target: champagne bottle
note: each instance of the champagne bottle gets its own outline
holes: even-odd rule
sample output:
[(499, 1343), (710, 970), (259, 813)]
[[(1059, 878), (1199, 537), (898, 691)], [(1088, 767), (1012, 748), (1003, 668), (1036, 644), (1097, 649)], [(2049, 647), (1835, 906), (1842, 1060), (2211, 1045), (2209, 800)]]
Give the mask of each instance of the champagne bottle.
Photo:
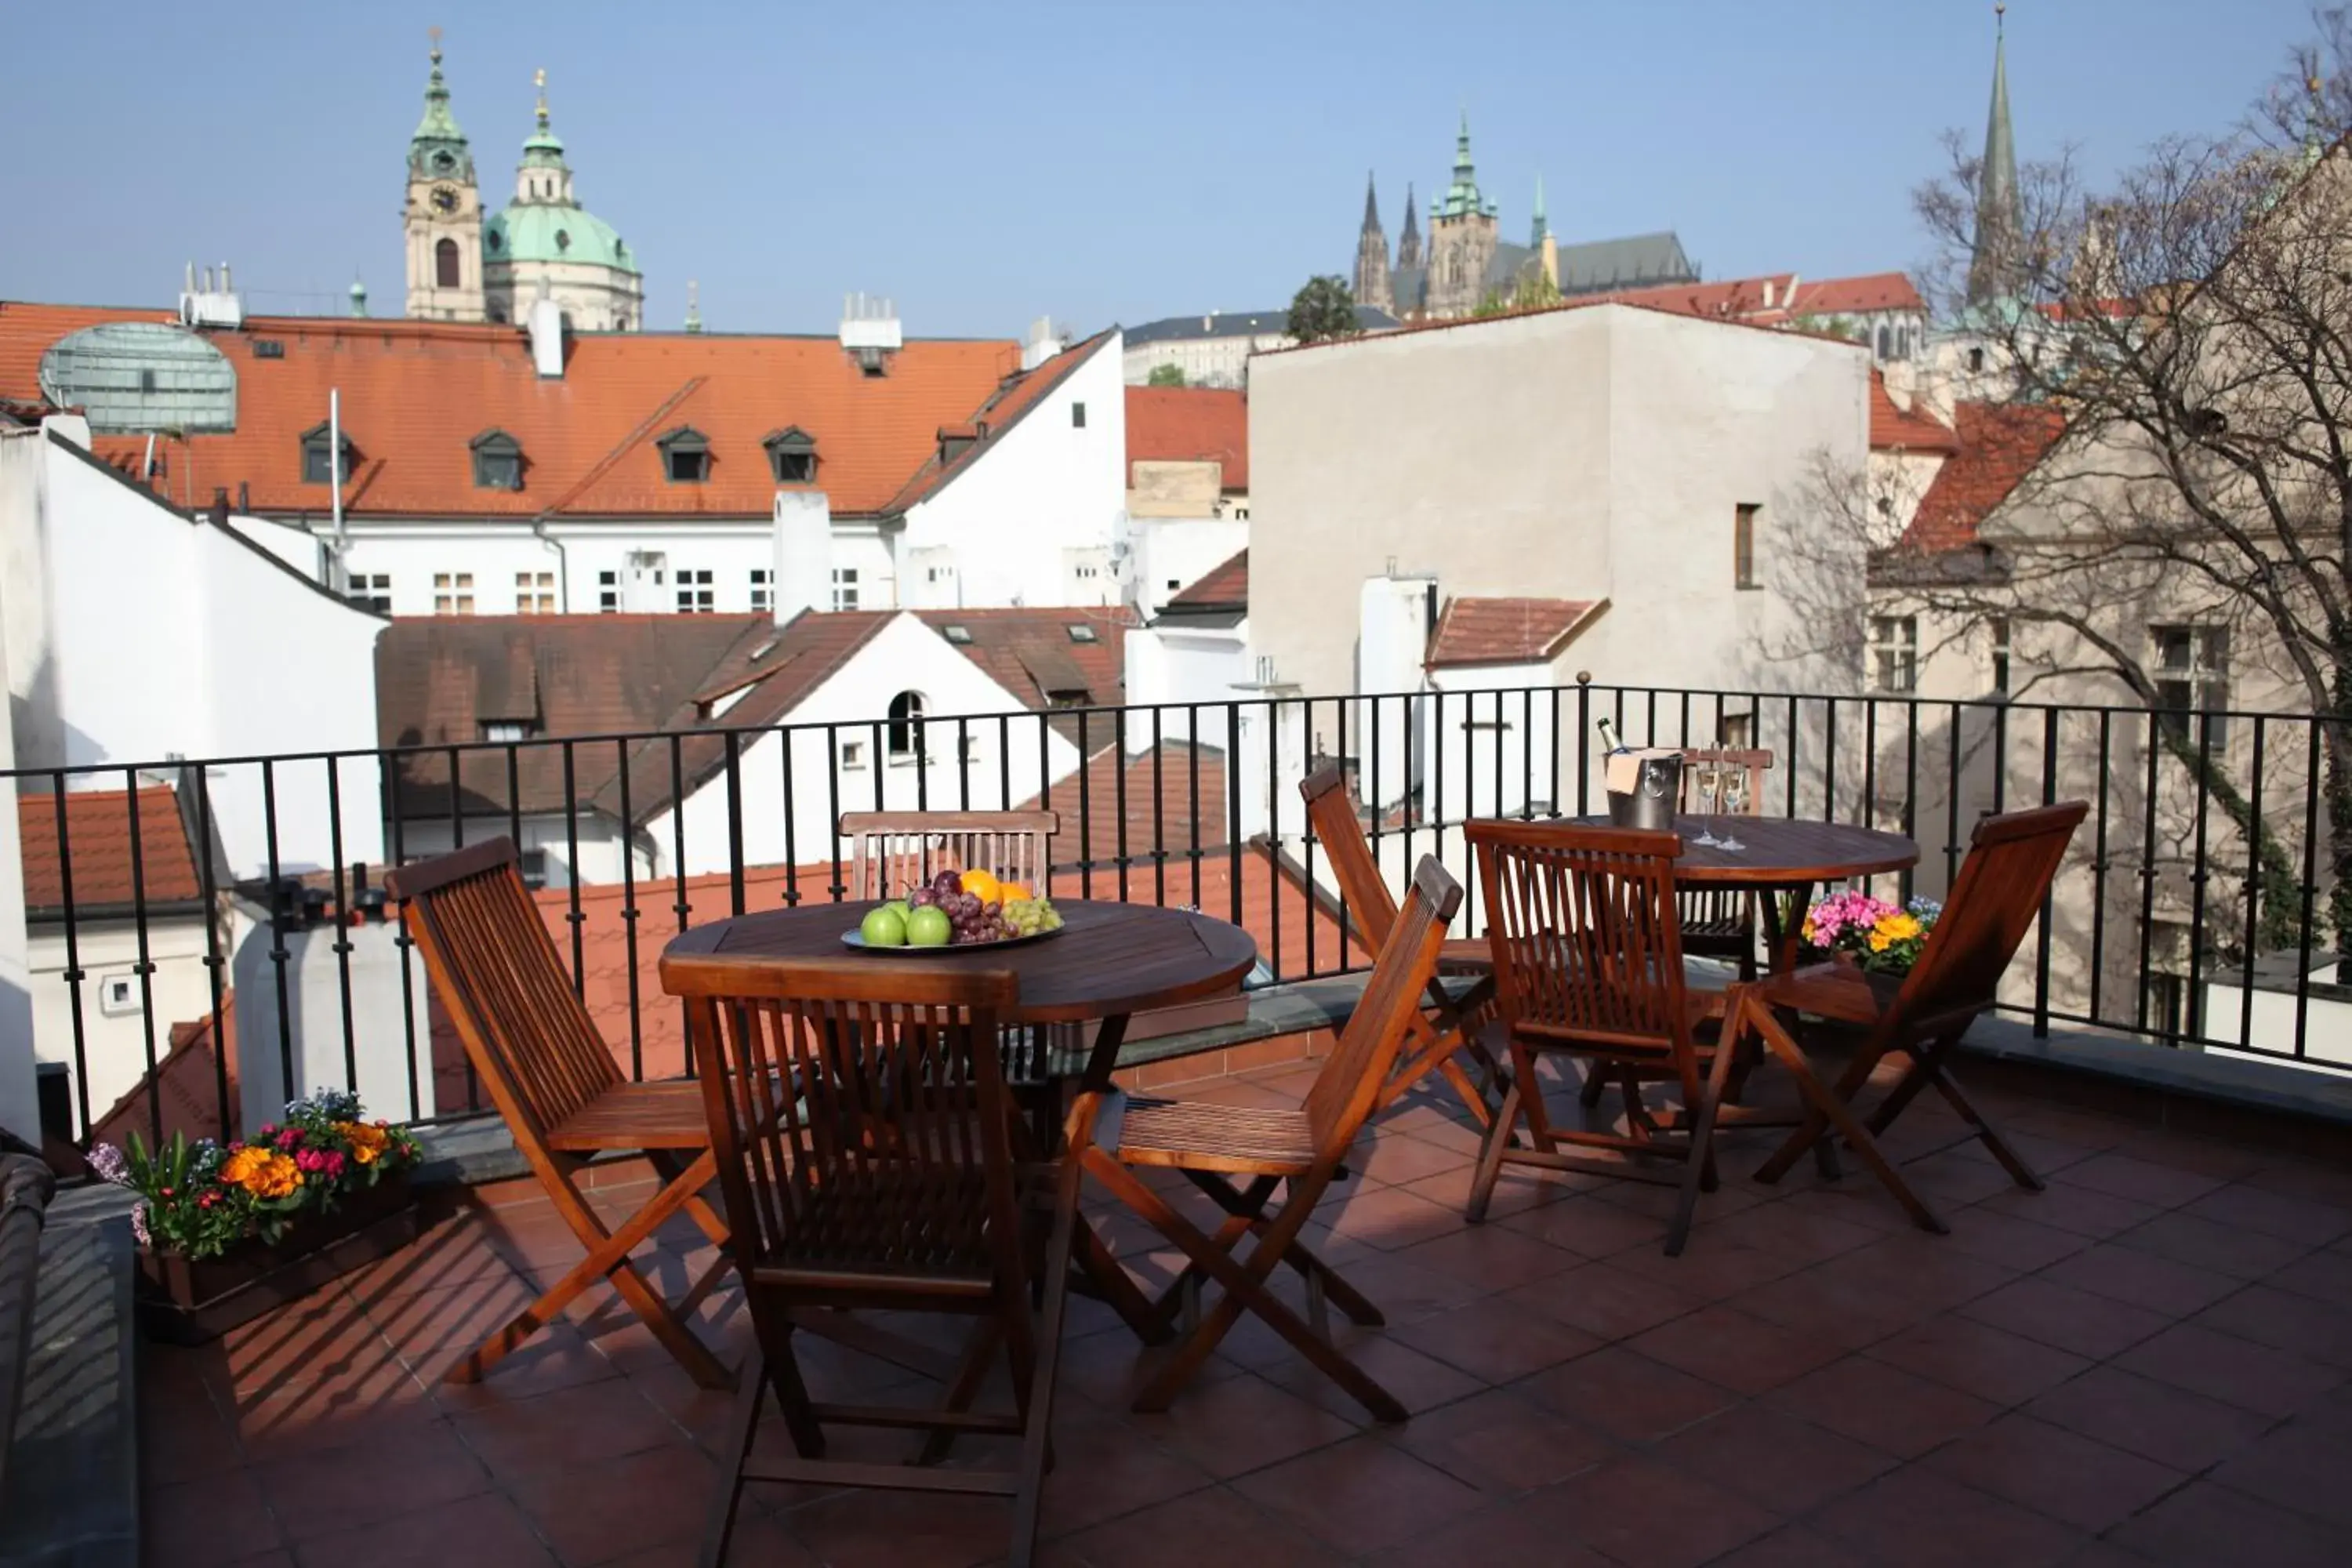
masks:
[(1598, 730), (1604, 747), (1604, 754), (1612, 754), (1625, 749), (1620, 742), (1614, 724), (1611, 719), (1605, 716), (1599, 721)]

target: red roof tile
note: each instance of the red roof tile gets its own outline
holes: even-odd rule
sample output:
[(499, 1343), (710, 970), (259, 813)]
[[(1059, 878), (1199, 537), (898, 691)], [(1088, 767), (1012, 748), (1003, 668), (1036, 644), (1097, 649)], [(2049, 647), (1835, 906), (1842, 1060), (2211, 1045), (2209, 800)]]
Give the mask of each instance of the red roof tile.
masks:
[(1205, 388), (1129, 386), (1126, 390), (1127, 457), (1130, 465), (1138, 461), (1216, 461), (1222, 465), (1221, 488), (1227, 492), (1245, 492), (1248, 488), (1247, 395), (1240, 391)]
[(1921, 500), (1902, 541), (1903, 547), (1926, 553), (1973, 544), (1979, 526), (2011, 492), (2049, 450), (2064, 428), (2063, 415), (2046, 405), (1960, 403), (1957, 408), (1958, 451), (1943, 464)]
[[(132, 859), (132, 796), (129, 791), (73, 791), (64, 795), (66, 837), (70, 856), (72, 901), (77, 910), (131, 906), (142, 887), (148, 907), (197, 901), (203, 897), (198, 869), (174, 790), (165, 786), (142, 786), (136, 795), (139, 876), (134, 879)], [(18, 796), (25, 898), (27, 912), (62, 911), (66, 904), (64, 864), (59, 852), (57, 794), (25, 794)]]
[[(225, 992), (219, 1015), (171, 1025), (166, 1055), (90, 1124), (89, 1142), (124, 1145), (132, 1132), (151, 1144), (156, 1142), (158, 1122), (163, 1141), (182, 1133), (191, 1141), (220, 1137), (222, 1126), (242, 1126), (234, 992)], [(221, 1102), (224, 1081), (228, 1100)]]
[[(1013, 607), (920, 610), (919, 616), (1026, 706), (1035, 710), (1117, 707), (1123, 702), (1124, 646), (1127, 632), (1139, 622), (1132, 611), (1119, 606)], [(1108, 742), (1115, 721), (1108, 714), (1093, 714), (1084, 721), (1087, 749)], [(1055, 726), (1075, 742), (1081, 740), (1081, 724), (1075, 713), (1057, 717)], [(1074, 627), (1086, 635), (1073, 637)]]
[(1927, 311), (1926, 302), (1908, 276), (1901, 272), (1886, 272), (1847, 278), (1798, 281), (1796, 312), (1801, 315), (1854, 315), (1890, 310)]
[(1532, 663), (1549, 658), (1607, 605), (1607, 601), (1573, 601), (1559, 599), (1459, 597), (1450, 599), (1432, 637), (1427, 659), (1428, 667)]
[(1888, 393), (1883, 374), (1874, 369), (1871, 376), (1869, 444), (1874, 451), (1906, 451), (1929, 454), (1956, 452), (1960, 445), (1957, 433), (1915, 405), (1908, 410), (1898, 405)]
[[(203, 504), (216, 487), (247, 486), (254, 510), (277, 514), (329, 510), (328, 487), (302, 482), (300, 436), (325, 420), (330, 389), (341, 390), (343, 427), (354, 452), (349, 513), (506, 517), (630, 515), (767, 516), (776, 487), (761, 438), (794, 425), (816, 439), (816, 483), (840, 514), (879, 514), (935, 457), (941, 426), (985, 418), (997, 432), (1085, 354), (1076, 348), (1022, 377), (1018, 345), (1007, 340), (911, 340), (889, 359), (887, 374), (868, 377), (831, 336), (614, 333), (571, 338), (562, 378), (539, 377), (525, 332), (517, 327), (366, 319), (250, 317), (243, 330), (204, 332), (235, 366), (238, 386), (237, 430), (165, 443), (171, 492), (184, 504)], [(0, 397), (36, 399), (40, 355), (66, 333), (106, 321), (171, 321), (170, 311), (0, 302)], [(514, 491), (476, 488), (468, 443), (493, 428), (512, 437), (523, 449), (523, 488)], [(674, 485), (664, 478), (655, 439), (683, 426), (710, 441), (709, 482)], [(97, 450), (113, 461), (137, 458), (145, 437), (100, 437)], [(257, 357), (259, 341), (282, 344), (282, 357)]]
[(1248, 601), (1248, 552), (1245, 549), (1217, 566), (1170, 599), (1169, 607), (1183, 606), (1196, 609), (1246, 607)]
[[(1104, 346), (1110, 335), (1109, 330), (1067, 348), (1029, 372), (1004, 382), (973, 415), (936, 429), (931, 451), (882, 510), (892, 514), (903, 512), (934, 494), (981, 458), (991, 443), (1009, 431), (1027, 412)], [(949, 436), (973, 438), (973, 443), (950, 461), (941, 461), (938, 441)]]

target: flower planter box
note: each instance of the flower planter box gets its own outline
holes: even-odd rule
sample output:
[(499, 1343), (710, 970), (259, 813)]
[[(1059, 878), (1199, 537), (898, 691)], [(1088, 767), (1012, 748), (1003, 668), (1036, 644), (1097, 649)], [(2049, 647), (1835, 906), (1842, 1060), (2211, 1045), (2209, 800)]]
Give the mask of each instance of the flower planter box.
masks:
[(275, 1245), (251, 1240), (217, 1258), (200, 1260), (143, 1249), (140, 1252), (139, 1318), (150, 1337), (170, 1344), (198, 1345), (415, 1241), (418, 1228), (415, 1205), (405, 1172), (348, 1195), (331, 1214), (306, 1215), (289, 1227)]

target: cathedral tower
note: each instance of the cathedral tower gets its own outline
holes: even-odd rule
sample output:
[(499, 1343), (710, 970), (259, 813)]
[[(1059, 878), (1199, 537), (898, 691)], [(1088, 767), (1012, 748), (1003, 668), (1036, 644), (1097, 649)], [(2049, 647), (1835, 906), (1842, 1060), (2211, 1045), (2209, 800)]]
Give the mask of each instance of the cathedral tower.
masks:
[(1484, 199), (1476, 183), (1465, 112), (1461, 121), (1452, 181), (1443, 201), (1433, 205), (1424, 305), (1427, 315), (1441, 318), (1468, 316), (1481, 304), (1497, 244), (1497, 209)]
[(469, 145), (450, 112), (448, 90), (442, 73), (438, 27), (433, 34), (425, 113), (410, 142), (404, 225), (406, 247), (406, 315), (411, 318), (477, 321), (484, 319), (481, 208)]
[(1404, 210), (1405, 215), (1396, 258), (1396, 269), (1419, 271), (1424, 264), (1422, 240), (1418, 226), (1416, 201), (1412, 185), (1409, 181)]
[(1979, 174), (1975, 231), (1967, 289), (1968, 304), (1979, 307), (2014, 294), (2020, 286), (2017, 248), (2021, 236), (2020, 196), (2005, 70), (2005, 4), (1996, 4), (1996, 49), (1986, 137)]
[(643, 276), (634, 253), (613, 227), (578, 205), (562, 142), (551, 131), (543, 69), (534, 77), (538, 93), (534, 132), (525, 142), (513, 199), (489, 219), (483, 235), (484, 271), (490, 320), (520, 322), (542, 292), (561, 306), (567, 327), (574, 331), (635, 331), (642, 329)]
[(1353, 281), (1353, 296), (1357, 304), (1393, 312), (1394, 307), (1387, 243), (1378, 213), (1374, 181), (1369, 174), (1364, 217), (1360, 234)]

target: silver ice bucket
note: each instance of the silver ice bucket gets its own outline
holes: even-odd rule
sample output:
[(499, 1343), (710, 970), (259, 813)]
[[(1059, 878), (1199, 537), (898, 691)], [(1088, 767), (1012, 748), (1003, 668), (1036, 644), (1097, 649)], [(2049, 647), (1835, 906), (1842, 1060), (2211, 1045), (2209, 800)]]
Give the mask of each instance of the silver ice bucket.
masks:
[(1614, 826), (1656, 831), (1672, 831), (1675, 826), (1683, 759), (1679, 752), (1673, 752), (1638, 758), (1639, 773), (1631, 792), (1607, 791), (1610, 820)]

